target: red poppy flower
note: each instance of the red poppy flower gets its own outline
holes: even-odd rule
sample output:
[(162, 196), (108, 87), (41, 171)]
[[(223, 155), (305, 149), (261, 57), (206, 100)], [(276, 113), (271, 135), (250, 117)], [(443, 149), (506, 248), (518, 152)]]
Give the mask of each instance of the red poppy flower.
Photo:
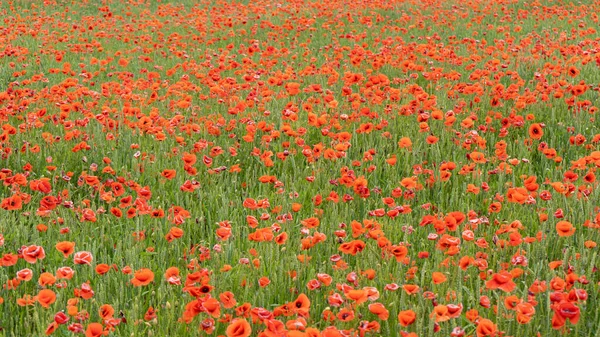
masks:
[(131, 279), (131, 283), (136, 287), (143, 286), (150, 284), (154, 279), (154, 274), (150, 269), (144, 268), (139, 270), (135, 271), (133, 279)]
[(501, 271), (501, 272), (493, 274), (491, 279), (486, 282), (486, 289), (500, 289), (506, 292), (510, 292), (514, 290), (517, 285), (512, 281), (513, 277), (510, 273), (505, 271)]

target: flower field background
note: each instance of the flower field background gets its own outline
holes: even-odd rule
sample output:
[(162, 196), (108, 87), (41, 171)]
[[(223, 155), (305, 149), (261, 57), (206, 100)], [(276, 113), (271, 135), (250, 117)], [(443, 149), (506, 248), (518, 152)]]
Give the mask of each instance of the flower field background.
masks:
[(600, 194), (596, 176), (600, 163), (600, 36), (597, 31), (600, 2), (536, 1), (199, 1), (130, 1), (3, 1), (0, 5), (0, 182), (0, 336), (290, 336), (596, 336), (600, 327), (598, 254), (600, 235)]

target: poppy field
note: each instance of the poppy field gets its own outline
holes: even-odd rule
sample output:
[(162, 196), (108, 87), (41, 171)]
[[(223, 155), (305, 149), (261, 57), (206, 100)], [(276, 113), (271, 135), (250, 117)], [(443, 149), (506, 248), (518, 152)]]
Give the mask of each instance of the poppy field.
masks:
[(443, 1), (391, 0), (123, 1), (46, 1), (0, 1), (0, 336), (224, 336), (228, 337), (501, 336), (597, 336), (600, 326), (600, 191), (597, 176), (600, 165), (600, 66), (599, 1)]

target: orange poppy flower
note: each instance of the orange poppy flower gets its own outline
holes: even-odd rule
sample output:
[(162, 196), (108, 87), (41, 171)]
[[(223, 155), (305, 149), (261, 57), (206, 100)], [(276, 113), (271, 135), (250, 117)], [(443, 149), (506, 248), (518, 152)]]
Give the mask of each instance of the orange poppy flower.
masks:
[(45, 272), (41, 274), (38, 280), (38, 284), (43, 287), (50, 285), (52, 285), (56, 282), (56, 278), (53, 274), (46, 272)]
[(305, 317), (308, 316), (308, 313), (311, 303), (308, 297), (304, 294), (300, 294), (297, 299), (293, 302), (291, 304), (292, 311), (296, 313), (301, 316)]
[(409, 295), (416, 294), (420, 289), (420, 287), (416, 285), (408, 284), (406, 284), (402, 286), (402, 287), (407, 294)]
[(333, 326), (330, 326), (326, 328), (321, 332), (321, 337), (342, 337), (344, 336), (337, 328)]
[(165, 279), (169, 284), (174, 285), (180, 285), (181, 281), (179, 276), (180, 270), (176, 267), (171, 267), (166, 270), (164, 275)]
[(0, 205), (0, 207), (4, 209), (9, 211), (14, 210), (18, 210), (22, 209), (22, 205), (23, 205), (21, 197), (17, 195), (15, 195), (10, 197), (3, 199)]
[(576, 77), (580, 72), (575, 66), (569, 66), (567, 70), (568, 75), (572, 77)]
[(74, 248), (75, 244), (74, 242), (64, 241), (63, 241), (56, 244), (56, 249), (63, 254), (64, 257), (66, 258), (74, 252)]
[(224, 308), (229, 309), (234, 307), (237, 303), (232, 292), (227, 291), (225, 292), (220, 294), (219, 297), (220, 301)]
[(45, 333), (47, 336), (51, 335), (55, 332), (58, 327), (59, 329), (59, 324), (55, 321), (48, 326), (45, 332)]
[(470, 153), (469, 156), (472, 161), (476, 163), (485, 164), (487, 160), (486, 159), (484, 154), (480, 152), (474, 151)]
[(77, 264), (82, 265), (84, 264), (91, 265), (93, 258), (93, 257), (91, 253), (86, 251), (83, 251), (75, 253), (74, 258), (74, 263)]
[(352, 255), (356, 255), (357, 253), (362, 251), (366, 246), (365, 242), (361, 240), (355, 240), (341, 244), (339, 248), (337, 249), (343, 253)]
[(62, 267), (57, 269), (56, 275), (58, 279), (71, 279), (74, 275), (75, 271), (72, 268), (68, 267)]
[(331, 276), (325, 273), (319, 273), (317, 274), (317, 278), (324, 286), (328, 286), (332, 283), (333, 279)]
[(433, 312), (431, 314), (431, 318), (434, 318), (436, 323), (443, 322), (451, 319), (451, 317), (448, 306), (444, 305), (436, 305), (434, 308)]
[(493, 336), (495, 335), (497, 330), (497, 326), (491, 320), (487, 319), (483, 318), (485, 319), (480, 319), (477, 325), (476, 331), (477, 337)]
[(221, 313), (220, 308), (221, 310), (220, 304), (218, 300), (214, 298), (207, 298), (202, 304), (202, 306), (206, 311), (209, 314), (214, 318), (218, 318), (219, 317)]
[(24, 307), (25, 306), (30, 306), (34, 305), (37, 300), (37, 297), (33, 297), (30, 295), (25, 295), (21, 298), (17, 299), (17, 305)]
[(398, 145), (401, 148), (405, 148), (410, 149), (412, 146), (412, 142), (410, 138), (406, 137), (403, 137), (399, 140)]
[(534, 306), (531, 303), (527, 302), (522, 302), (518, 304), (517, 304), (515, 308), (515, 309), (517, 313), (516, 319), (517, 317), (517, 322), (521, 324), (526, 324), (530, 322), (536, 311)]
[(38, 258), (40, 260), (45, 258), (45, 252), (43, 248), (44, 247), (33, 245), (26, 247), (22, 252), (23, 259), (29, 263), (33, 264), (37, 262)]
[(446, 282), (447, 278), (443, 273), (439, 272), (433, 272), (432, 275), (433, 283), (436, 284), (440, 284)]
[(105, 305), (100, 306), (99, 311), (99, 315), (103, 320), (109, 319), (113, 317), (115, 311), (113, 307), (112, 306), (108, 304), (103, 304)]
[(361, 275), (365, 276), (368, 280), (372, 280), (374, 279), (376, 275), (376, 271), (373, 269), (368, 269), (361, 272)]
[(185, 152), (182, 157), (182, 159), (185, 164), (190, 166), (195, 164), (197, 160), (197, 156), (195, 154), (191, 153)]
[(400, 262), (404, 260), (408, 253), (408, 249), (406, 246), (402, 245), (393, 245), (388, 248), (390, 253), (395, 257), (396, 261)]
[(45, 308), (49, 308), (50, 305), (56, 301), (56, 295), (54, 291), (48, 289), (44, 289), (40, 291), (36, 297), (36, 299), (40, 305)]
[(353, 301), (357, 305), (361, 304), (367, 301), (368, 297), (367, 295), (368, 295), (366, 291), (361, 289), (352, 289), (348, 291), (343, 294), (349, 299)]
[(541, 139), (544, 133), (543, 134), (542, 125), (539, 123), (535, 123), (531, 124), (528, 130), (530, 138), (537, 140)]
[(564, 237), (572, 236), (575, 232), (576, 228), (570, 222), (566, 221), (562, 220), (564, 221), (559, 221), (556, 225), (556, 230), (559, 236)]
[(108, 331), (104, 331), (102, 324), (98, 323), (90, 323), (87, 328), (85, 332), (85, 337), (97, 337), (104, 336), (108, 335)]
[(264, 288), (265, 287), (271, 283), (271, 282), (268, 277), (261, 277), (258, 281), (259, 286)]
[(430, 135), (426, 137), (426, 142), (431, 145), (436, 144), (438, 142), (439, 138), (433, 135)]
[(413, 176), (414, 177), (404, 178), (401, 181), (401, 186), (408, 189), (413, 189), (417, 188), (418, 184), (417, 181), (417, 177)]
[(500, 289), (506, 292), (510, 292), (514, 290), (517, 285), (512, 281), (513, 277), (509, 272), (505, 271), (500, 271), (502, 272), (493, 274), (492, 278), (486, 282), (486, 289)]
[(0, 266), (7, 267), (14, 265), (18, 262), (19, 257), (17, 255), (9, 253), (3, 255), (1, 260), (0, 261)]
[(144, 286), (150, 284), (154, 279), (154, 274), (151, 270), (146, 268), (142, 268), (142, 269), (135, 271), (133, 280), (131, 278), (131, 282), (135, 287)]
[(252, 331), (250, 324), (244, 319), (236, 318), (229, 324), (226, 330), (226, 337), (248, 337), (251, 335)]
[(31, 269), (27, 268), (24, 269), (20, 270), (16, 273), (16, 275), (18, 280), (21, 281), (27, 281), (31, 280), (33, 276), (33, 272)]
[(414, 323), (416, 319), (416, 313), (412, 310), (405, 310), (407, 311), (403, 311), (399, 312), (398, 316), (398, 320), (401, 325), (405, 327), (406, 327)]
[(300, 221), (301, 224), (307, 228), (315, 228), (319, 226), (320, 222), (318, 218), (312, 217), (311, 218), (305, 219)]
[(568, 321), (572, 324), (577, 324), (580, 318), (580, 308), (571, 302), (566, 300), (562, 300), (558, 303), (554, 304), (551, 306), (554, 311), (554, 315), (552, 319), (552, 324), (553, 328), (557, 329), (561, 327)]
[(176, 171), (172, 169), (166, 169), (162, 171), (161, 176), (168, 180), (171, 180), (175, 178), (176, 176)]
[(379, 319), (383, 320), (387, 320), (389, 317), (389, 312), (382, 303), (373, 303), (369, 304), (368, 308), (370, 312), (378, 316)]
[(184, 232), (181, 228), (177, 227), (172, 227), (169, 231), (165, 236), (165, 238), (168, 242), (172, 242), (173, 240), (181, 238), (184, 234)]
[(104, 275), (105, 274), (110, 270), (110, 266), (106, 264), (98, 264), (95, 268), (96, 273), (100, 275)]

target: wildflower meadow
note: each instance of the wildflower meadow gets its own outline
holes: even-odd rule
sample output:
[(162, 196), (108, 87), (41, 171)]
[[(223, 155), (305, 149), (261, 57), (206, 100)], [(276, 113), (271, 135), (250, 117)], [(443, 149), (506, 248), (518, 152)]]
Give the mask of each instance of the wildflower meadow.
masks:
[(101, 0), (95, 1), (5, 0), (0, 7), (0, 337), (45, 336), (195, 336), (258, 337), (598, 336), (600, 332), (600, 190), (597, 175), (600, 165), (600, 25), (600, 1), (482, 0), (233, 0)]

